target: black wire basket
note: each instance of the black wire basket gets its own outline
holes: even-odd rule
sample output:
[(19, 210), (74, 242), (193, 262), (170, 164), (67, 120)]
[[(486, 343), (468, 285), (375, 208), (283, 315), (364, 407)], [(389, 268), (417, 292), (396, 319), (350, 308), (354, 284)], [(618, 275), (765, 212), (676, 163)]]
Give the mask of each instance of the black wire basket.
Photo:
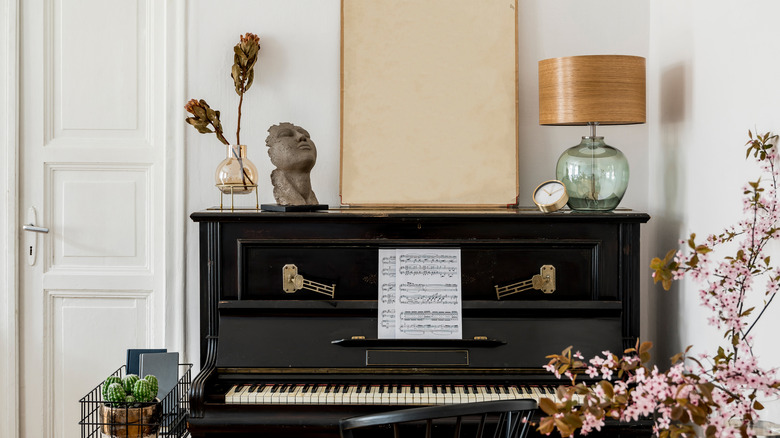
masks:
[[(101, 388), (103, 384), (99, 384), (80, 400), (81, 412), (81, 438), (99, 438), (103, 437), (124, 438), (179, 437), (189, 437), (186, 426), (189, 409), (189, 400), (188, 395), (191, 383), (191, 372), (192, 364), (179, 364), (179, 380), (170, 392), (154, 402), (135, 404), (116, 403), (111, 404), (103, 400)], [(127, 372), (124, 365), (110, 375), (123, 378)]]

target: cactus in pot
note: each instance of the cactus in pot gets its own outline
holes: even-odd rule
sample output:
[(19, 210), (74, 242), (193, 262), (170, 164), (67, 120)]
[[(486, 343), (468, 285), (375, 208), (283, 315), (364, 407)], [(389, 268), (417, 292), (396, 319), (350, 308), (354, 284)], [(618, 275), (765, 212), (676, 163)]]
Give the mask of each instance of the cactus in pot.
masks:
[(158, 390), (158, 383), (157, 378), (153, 375), (148, 375), (142, 378), (134, 374), (129, 374), (122, 379), (116, 376), (110, 376), (104, 381), (102, 392), (104, 401), (111, 404), (116, 407), (130, 405), (129, 407), (137, 407), (141, 404), (155, 401)]
[(158, 383), (156, 377), (151, 374), (141, 378), (133, 373), (122, 378), (111, 376), (104, 381), (102, 391), (104, 403), (100, 407), (100, 414), (101, 430), (104, 436), (109, 436), (115, 438), (148, 438), (157, 437), (162, 417), (162, 403), (156, 398), (158, 390)]

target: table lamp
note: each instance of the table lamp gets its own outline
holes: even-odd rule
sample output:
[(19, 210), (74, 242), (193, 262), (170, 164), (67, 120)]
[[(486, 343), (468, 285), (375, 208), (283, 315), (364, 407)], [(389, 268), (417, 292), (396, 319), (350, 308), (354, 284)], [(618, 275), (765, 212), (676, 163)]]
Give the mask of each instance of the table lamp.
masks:
[(590, 127), (590, 135), (582, 138), (581, 143), (564, 151), (557, 163), (556, 176), (566, 187), (569, 197), (568, 205), (575, 210), (598, 211), (610, 211), (617, 207), (626, 191), (629, 178), (629, 166), (624, 154), (614, 147), (605, 144), (604, 138), (596, 135), (597, 125), (643, 124), (646, 120), (645, 87), (645, 57), (614, 55), (592, 55), (548, 59), (539, 61), (539, 119), (541, 125), (586, 125)]

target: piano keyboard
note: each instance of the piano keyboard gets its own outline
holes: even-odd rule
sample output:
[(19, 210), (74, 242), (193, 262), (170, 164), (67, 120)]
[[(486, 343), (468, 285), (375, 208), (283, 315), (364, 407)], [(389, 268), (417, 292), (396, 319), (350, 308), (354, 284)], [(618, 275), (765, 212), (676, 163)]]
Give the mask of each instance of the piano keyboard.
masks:
[(553, 386), (507, 385), (422, 385), (400, 384), (313, 384), (290, 383), (286, 384), (235, 384), (225, 395), (225, 404), (319, 405), (440, 405), (512, 399), (532, 399), (538, 402), (540, 398), (550, 398), (558, 402)]

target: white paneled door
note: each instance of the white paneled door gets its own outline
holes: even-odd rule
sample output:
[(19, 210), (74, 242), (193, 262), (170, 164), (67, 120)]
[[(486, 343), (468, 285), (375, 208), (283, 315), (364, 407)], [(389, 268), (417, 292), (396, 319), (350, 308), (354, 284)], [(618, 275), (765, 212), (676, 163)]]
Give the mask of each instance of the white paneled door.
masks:
[(78, 400), (124, 362), (126, 348), (164, 347), (181, 352), (183, 225), (186, 219), (181, 204), (181, 122), (174, 127), (170, 102), (183, 100), (176, 90), (182, 83), (177, 39), (182, 27), (180, 2), (149, 0), (25, 0), (20, 5), (19, 81), (20, 85), (19, 193), (19, 225), (30, 224), (40, 229), (20, 231), (19, 288), (19, 435), (23, 437), (79, 437), (81, 412)]

